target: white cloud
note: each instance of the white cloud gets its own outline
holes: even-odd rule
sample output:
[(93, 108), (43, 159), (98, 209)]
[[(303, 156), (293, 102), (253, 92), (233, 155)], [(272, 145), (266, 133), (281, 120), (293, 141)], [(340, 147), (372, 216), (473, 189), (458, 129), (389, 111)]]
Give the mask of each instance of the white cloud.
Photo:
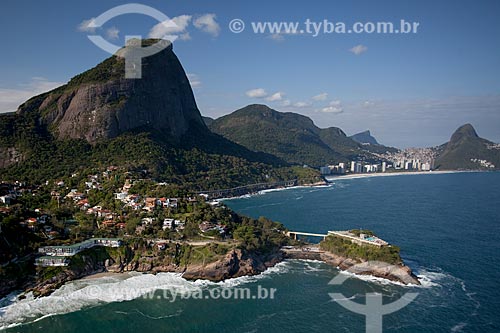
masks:
[(344, 111), (342, 107), (340, 105), (339, 107), (335, 106), (329, 106), (322, 108), (320, 111), (324, 113), (337, 113), (335, 114), (342, 113)]
[(267, 97), (266, 100), (270, 102), (283, 100), (284, 94), (283, 92), (277, 92)]
[(302, 108), (307, 107), (311, 105), (312, 104), (308, 102), (304, 102), (300, 101), (293, 104), (293, 106), (297, 108)]
[(331, 113), (338, 114), (343, 112), (344, 110), (342, 104), (340, 100), (334, 100), (330, 102), (328, 106), (324, 107), (318, 111), (325, 113)]
[(172, 36), (180, 37), (181, 40), (188, 40), (182, 35), (188, 34), (186, 30), (192, 18), (192, 15), (181, 15), (168, 20), (164, 21), (157, 24), (151, 29), (148, 35), (149, 38), (161, 38), (165, 37)]
[(246, 94), (248, 97), (255, 98), (262, 98), (267, 96), (267, 92), (262, 88), (255, 88), (257, 89), (252, 89), (246, 92)]
[(84, 20), (78, 25), (77, 29), (82, 32), (89, 32), (94, 33), (96, 29), (94, 22), (95, 22), (95, 18), (90, 18), (92, 19)]
[(0, 88), (0, 113), (7, 112), (15, 111), (18, 106), (30, 98), (34, 96), (53, 89), (63, 84), (62, 82), (58, 82), (50, 81), (44, 78), (40, 77), (33, 77), (29, 83), (20, 85), (20, 87), (16, 88), (6, 89)]
[(322, 93), (317, 95), (316, 95), (311, 98), (315, 101), (323, 101), (327, 99), (328, 97), (328, 93)]
[(216, 15), (214, 14), (205, 14), (203, 15), (198, 17), (193, 21), (193, 25), (197, 28), (215, 37), (219, 35), (220, 30), (220, 26), (219, 25), (216, 21)]
[(368, 49), (369, 48), (361, 44), (355, 46), (348, 50), (351, 52), (356, 55), (359, 55), (367, 51)]
[(112, 27), (108, 29), (107, 28), (106, 34), (109, 39), (115, 40), (119, 38), (119, 32), (120, 32), (116, 27)]
[(197, 88), (201, 86), (201, 81), (198, 75), (197, 74), (189, 73), (188, 72), (187, 76), (192, 88)]

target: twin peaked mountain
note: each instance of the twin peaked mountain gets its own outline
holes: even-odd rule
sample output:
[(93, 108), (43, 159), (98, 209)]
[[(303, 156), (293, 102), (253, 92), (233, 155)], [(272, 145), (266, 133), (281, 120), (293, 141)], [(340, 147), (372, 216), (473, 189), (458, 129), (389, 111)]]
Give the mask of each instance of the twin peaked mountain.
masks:
[[(289, 179), (297, 176), (297, 169), (290, 166), (306, 164), (316, 166), (353, 159), (376, 159), (375, 154), (396, 149), (356, 141), (356, 137), (350, 138), (339, 128), (320, 129), (307, 117), (291, 113), (280, 113), (262, 105), (251, 105), (211, 122), (208, 129), (197, 107), (187, 76), (170, 46), (158, 53), (142, 60), (142, 79), (124, 79), (124, 60), (114, 55), (95, 67), (73, 78), (66, 85), (32, 98), (20, 106), (17, 113), (0, 115), (0, 178), (5, 179), (45, 180), (64, 176), (83, 169), (108, 166), (113, 164), (132, 169), (147, 170), (156, 178), (176, 183), (210, 188), (240, 185), (256, 182)], [(155, 40), (144, 40), (143, 45), (150, 44)]]

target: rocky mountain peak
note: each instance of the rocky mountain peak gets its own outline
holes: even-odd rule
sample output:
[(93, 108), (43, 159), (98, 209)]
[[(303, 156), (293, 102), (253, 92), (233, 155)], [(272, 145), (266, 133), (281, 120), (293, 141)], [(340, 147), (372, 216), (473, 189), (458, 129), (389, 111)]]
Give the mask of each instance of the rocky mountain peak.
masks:
[[(71, 79), (69, 83), (50, 92), (37, 96), (20, 106), (18, 113), (38, 112), (41, 123), (47, 125), (59, 139), (74, 138), (84, 139), (92, 143), (100, 139), (113, 138), (127, 131), (137, 129), (153, 129), (162, 131), (175, 138), (180, 138), (193, 124), (206, 128), (196, 104), (189, 81), (181, 64), (176, 56), (171, 43), (159, 52), (142, 59), (142, 79), (125, 79), (125, 61), (122, 57), (112, 56), (93, 68)], [(142, 40), (143, 46), (153, 44), (155, 40)], [(126, 49), (120, 49), (116, 54), (127, 53)]]
[(361, 132), (351, 136), (352, 139), (357, 142), (363, 144), (367, 144), (378, 145), (378, 143), (376, 139), (372, 136), (369, 130), (368, 130)]
[(465, 124), (457, 129), (453, 134), (450, 140), (450, 142), (457, 142), (462, 140), (465, 138), (478, 138), (477, 132), (475, 131), (474, 127), (470, 124)]

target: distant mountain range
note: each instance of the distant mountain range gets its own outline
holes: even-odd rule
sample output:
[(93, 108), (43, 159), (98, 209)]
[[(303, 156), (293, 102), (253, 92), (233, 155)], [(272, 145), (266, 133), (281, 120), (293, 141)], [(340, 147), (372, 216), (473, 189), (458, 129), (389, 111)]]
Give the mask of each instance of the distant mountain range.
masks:
[[(279, 112), (264, 105), (249, 105), (230, 114), (216, 119), (201, 116), (184, 70), (170, 44), (160, 52), (143, 60), (142, 80), (124, 79), (124, 58), (112, 56), (88, 71), (74, 77), (65, 85), (30, 99), (21, 105), (16, 113), (0, 114), (0, 179), (39, 182), (94, 168), (117, 165), (130, 170), (145, 170), (154, 178), (200, 190), (237, 186), (251, 183), (277, 181), (299, 177), (303, 180), (314, 181), (318, 179), (318, 172), (301, 166), (305, 164), (314, 167), (354, 160), (380, 161), (382, 154), (399, 150), (378, 144), (368, 131), (349, 137), (338, 127), (319, 128), (306, 116), (288, 112)], [(454, 134), (449, 143), (436, 148), (436, 166), (442, 169), (469, 169), (488, 168), (489, 163), (500, 167), (499, 146), (478, 136), (471, 125), (464, 125)], [(156, 40), (142, 40), (143, 45), (151, 45)]]
[(392, 151), (396, 149), (379, 145), (375, 147), (367, 147), (347, 136), (340, 128), (334, 127), (322, 129), (317, 127), (310, 118), (299, 114), (288, 112), (283, 113), (272, 109), (265, 105), (253, 104), (216, 119), (208, 121), (209, 127), (212, 131), (253, 151), (259, 151), (274, 155), (289, 163), (306, 164), (313, 166), (319, 166), (348, 161), (355, 159), (360, 160), (374, 160), (378, 158), (372, 153), (379, 152)]
[[(124, 79), (124, 58), (112, 56), (93, 68), (71, 79), (68, 84), (32, 98), (20, 106), (16, 113), (0, 115), (0, 179), (9, 180), (25, 179), (34, 182), (40, 182), (91, 168), (115, 165), (134, 170), (147, 170), (152, 177), (176, 184), (190, 184), (191, 188), (206, 189), (229, 187), (267, 181), (275, 181), (298, 178), (289, 164), (272, 155), (250, 150), (211, 132), (205, 125), (197, 106), (187, 77), (170, 44), (160, 52), (143, 60), (142, 79)], [(143, 46), (152, 44), (157, 40), (142, 40)]]

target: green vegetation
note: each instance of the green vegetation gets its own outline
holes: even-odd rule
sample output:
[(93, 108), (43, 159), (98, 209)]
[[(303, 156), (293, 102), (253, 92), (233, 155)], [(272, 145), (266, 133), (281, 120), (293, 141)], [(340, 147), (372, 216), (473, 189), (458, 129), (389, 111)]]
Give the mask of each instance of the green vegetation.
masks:
[[(81, 211), (72, 200), (55, 203), (45, 191), (50, 190), (50, 186), (42, 186), (38, 187), (36, 196), (29, 195), (20, 197), (18, 203), (10, 207), (10, 215), (0, 214), (0, 224), (2, 232), (0, 236), (0, 280), (2, 284), (0, 295), (4, 295), (13, 289), (25, 285), (29, 281), (37, 282), (46, 281), (64, 281), (66, 276), (78, 277), (104, 268), (104, 263), (109, 259), (109, 264), (126, 265), (128, 269), (149, 271), (155, 267), (184, 267), (190, 264), (207, 264), (222, 259), (231, 249), (241, 249), (244, 254), (265, 255), (272, 253), (291, 241), (284, 234), (285, 228), (281, 224), (262, 217), (257, 219), (238, 215), (223, 205), (215, 206), (208, 204), (201, 199), (191, 200), (179, 197), (176, 209), (159, 207), (149, 212), (133, 210), (123, 207), (123, 203), (113, 197), (113, 193), (123, 185), (124, 179), (117, 172), (102, 184), (103, 190), (99, 191), (93, 190), (89, 191), (87, 199), (93, 205), (102, 205), (116, 214), (118, 219), (125, 221), (125, 228), (105, 227), (97, 227), (104, 219)], [(69, 267), (34, 267), (35, 254), (40, 246), (53, 245), (68, 245), (80, 242), (91, 237), (121, 237), (124, 241), (124, 246), (118, 248), (94, 247), (83, 251), (71, 257)], [(169, 193), (169, 187), (145, 180), (132, 185), (131, 191), (143, 196)], [(50, 222), (29, 229), (25, 224), (27, 217), (37, 216), (33, 207), (42, 208), (44, 212), (50, 215)], [(182, 228), (162, 229), (163, 220), (167, 217), (183, 221)], [(64, 183), (77, 189), (83, 180), (77, 177), (67, 177)], [(200, 231), (200, 225), (203, 221), (222, 228), (204, 232)], [(43, 227), (49, 225), (56, 234), (52, 239), (43, 231)], [(141, 224), (142, 219), (147, 217), (152, 221), (146, 225)], [(161, 247), (156, 243), (158, 239), (163, 240)]]
[(182, 251), (182, 256), (179, 261), (179, 264), (183, 265), (194, 264), (201, 264), (205, 265), (214, 262), (223, 258), (229, 251), (232, 247), (231, 245), (227, 245), (212, 243), (205, 246), (197, 247), (189, 246), (183, 246)]
[[(278, 168), (268, 164), (250, 161), (242, 157), (209, 153), (195, 147), (185, 148), (167, 145), (145, 133), (135, 134), (130, 133), (111, 140), (99, 143), (94, 148), (82, 140), (56, 140), (52, 141), (42, 137), (23, 136), (16, 144), (23, 153), (24, 161), (0, 170), (0, 178), (4, 180), (28, 180), (32, 183), (41, 183), (47, 180), (53, 180), (77, 172), (84, 172), (88, 169), (95, 168), (103, 168), (110, 165), (117, 165), (126, 170), (146, 170), (150, 176), (159, 180), (178, 185), (186, 189), (197, 190), (207, 190), (239, 186), (253, 183), (268, 182), (301, 178), (294, 172), (299, 171), (304, 174), (300, 169)], [(309, 171), (304, 181), (316, 180), (320, 179), (317, 172)]]
[(314, 125), (310, 118), (294, 113), (282, 113), (271, 109), (264, 105), (251, 105), (208, 123), (211, 130), (251, 150), (263, 152), (274, 155), (289, 163), (302, 165), (321, 166), (360, 158), (369, 160), (374, 157), (371, 153), (365, 150), (364, 146), (347, 137), (341, 129), (333, 127), (325, 129), (321, 129)]
[(399, 247), (393, 245), (389, 246), (380, 247), (368, 245), (359, 245), (337, 236), (329, 235), (320, 243), (320, 248), (323, 250), (328, 251), (334, 254), (364, 261), (380, 261), (392, 264), (398, 264), (403, 263), (399, 253), (400, 251)]
[(95, 67), (84, 72), (72, 78), (66, 87), (70, 88), (82, 85), (80, 84), (93, 83), (98, 83), (107, 82), (113, 80), (117, 80), (123, 78), (125, 73), (124, 59), (116, 56), (113, 56), (108, 58), (99, 64)]
[(359, 234), (364, 234), (368, 236), (375, 236), (374, 232), (370, 230), (364, 229), (354, 229), (350, 230), (350, 232), (358, 237), (361, 235)]
[(277, 249), (284, 245), (288, 245), (289, 238), (284, 235), (283, 231), (286, 230), (282, 224), (277, 222), (274, 222), (264, 217), (261, 217), (257, 220), (245, 217), (241, 217), (241, 221), (235, 229), (233, 235), (235, 239), (241, 241), (241, 247), (246, 250), (251, 251), (257, 251), (263, 253), (267, 253)]
[(124, 170), (131, 171), (146, 170), (149, 176), (158, 180), (177, 185), (187, 190), (199, 191), (233, 187), (264, 182), (271, 182), (300, 178), (304, 183), (321, 180), (317, 171), (288, 167), (277, 159), (268, 155), (251, 152), (216, 135), (204, 135), (200, 139), (196, 133), (188, 133), (182, 143), (174, 142), (160, 133), (142, 132), (125, 133), (116, 138), (99, 142), (93, 146), (82, 140), (57, 140), (47, 131), (37, 125), (35, 120), (26, 115), (15, 118), (0, 116), (0, 154), (2, 148), (14, 147), (22, 154), (22, 162), (13, 164), (5, 168), (0, 168), (0, 179), (5, 181), (24, 180), (35, 184), (60, 178), (76, 172), (84, 173), (94, 168), (105, 168), (110, 165), (117, 165)]

